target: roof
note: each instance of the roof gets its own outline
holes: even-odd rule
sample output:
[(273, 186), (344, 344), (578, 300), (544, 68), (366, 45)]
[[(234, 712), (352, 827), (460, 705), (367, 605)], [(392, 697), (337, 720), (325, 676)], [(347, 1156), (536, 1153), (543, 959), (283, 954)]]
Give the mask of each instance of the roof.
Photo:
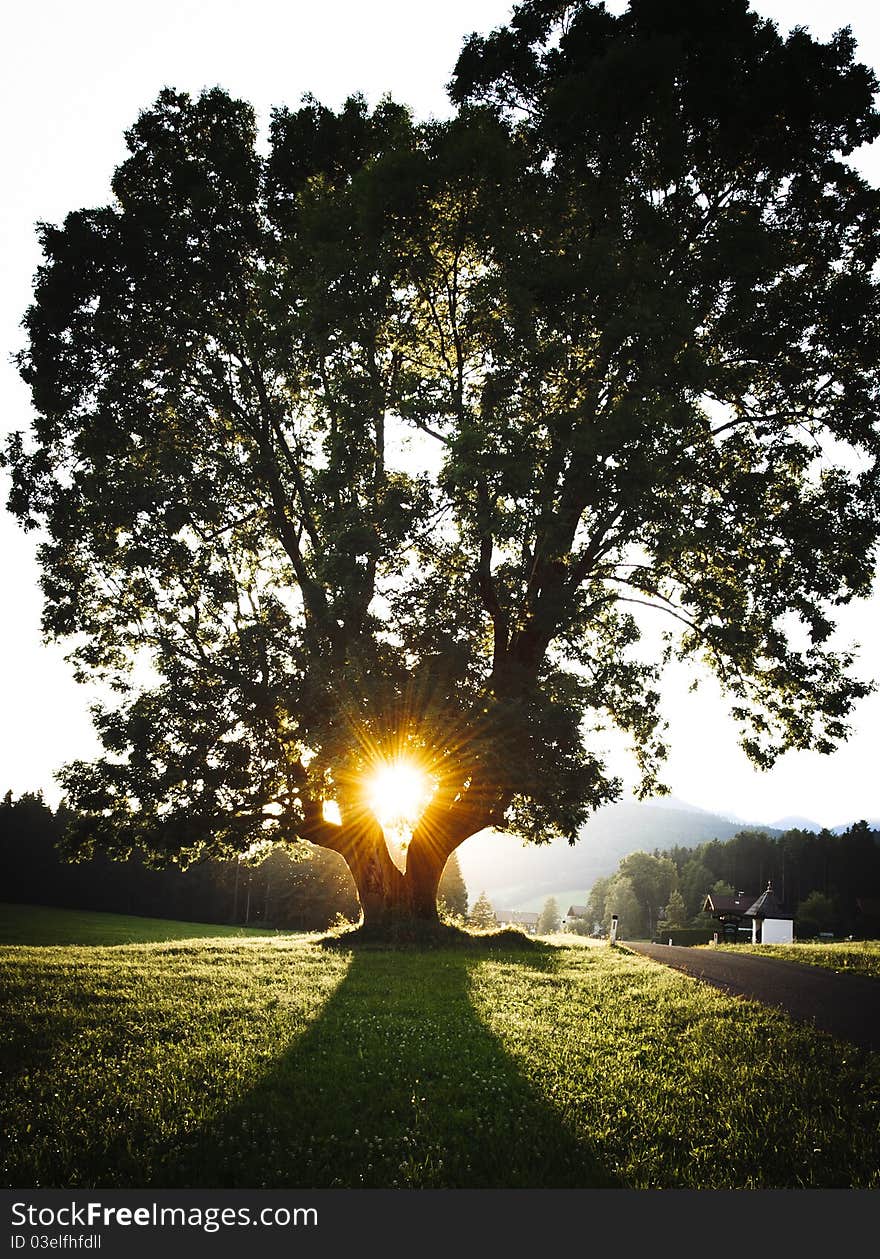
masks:
[(791, 919), (792, 915), (783, 911), (772, 889), (772, 884), (768, 883), (767, 889), (757, 899), (746, 912), (749, 917), (765, 919)]
[(732, 895), (709, 892), (706, 897), (703, 907), (704, 910), (708, 910), (715, 915), (722, 915), (745, 916), (756, 901), (756, 894), (740, 892)]
[(587, 906), (579, 905), (571, 905), (566, 912), (566, 917), (586, 917), (588, 912)]

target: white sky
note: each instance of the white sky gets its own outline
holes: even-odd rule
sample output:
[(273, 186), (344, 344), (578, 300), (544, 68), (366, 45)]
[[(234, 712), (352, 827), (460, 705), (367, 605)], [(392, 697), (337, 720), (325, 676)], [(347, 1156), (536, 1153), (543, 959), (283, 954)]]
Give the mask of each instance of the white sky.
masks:
[[(507, 0), (445, 0), (444, 5), (422, 5), (406, 0), (325, 0), (321, 5), (294, 0), (127, 0), (42, 0), (5, 7), (0, 89), (5, 185), (0, 210), (0, 433), (28, 427), (29, 398), (8, 356), (21, 345), (20, 319), (30, 300), (31, 280), (40, 259), (33, 226), (38, 220), (59, 221), (68, 210), (107, 203), (111, 173), (125, 155), (123, 132), (166, 84), (193, 93), (215, 83), (252, 102), (265, 123), (271, 105), (295, 105), (307, 91), (332, 106), (358, 90), (374, 101), (385, 92), (412, 106), (419, 117), (449, 112), (444, 90), (464, 35), (501, 24), (511, 11)], [(789, 753), (770, 773), (758, 774), (739, 751), (712, 684), (689, 696), (684, 675), (675, 675), (666, 695), (673, 749), (666, 778), (675, 795), (703, 807), (770, 822), (786, 814), (800, 814), (826, 825), (880, 814), (880, 696), (872, 696), (859, 707), (853, 738), (831, 758)], [(59, 646), (40, 644), (40, 596), (33, 544), (7, 513), (0, 512), (0, 568), (4, 591), (0, 630), (0, 792), (42, 789), (53, 804), (59, 797), (51, 776), (67, 760), (98, 752), (88, 716), (89, 691), (75, 683)], [(858, 40), (860, 59), (880, 68), (880, 9), (874, 0), (757, 0), (754, 7), (786, 29), (797, 22), (821, 37), (850, 24)], [(846, 613), (843, 638), (863, 644), (862, 673), (880, 679), (880, 596)], [(880, 153), (869, 153), (859, 163), (875, 182), (880, 182)]]

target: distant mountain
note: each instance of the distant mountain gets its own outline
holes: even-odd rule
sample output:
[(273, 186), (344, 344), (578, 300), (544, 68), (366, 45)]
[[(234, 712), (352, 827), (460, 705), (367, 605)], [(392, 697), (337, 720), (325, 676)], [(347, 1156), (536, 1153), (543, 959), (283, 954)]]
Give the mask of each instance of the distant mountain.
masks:
[[(525, 910), (540, 908), (549, 895), (581, 903), (597, 878), (614, 874), (622, 857), (635, 850), (667, 849), (676, 846), (694, 847), (711, 839), (727, 840), (744, 828), (744, 823), (687, 806), (676, 807), (666, 799), (663, 804), (619, 803), (599, 810), (585, 827), (576, 846), (558, 840), (545, 845), (524, 845), (510, 835), (494, 832), (471, 837), (457, 851), (471, 902), (484, 890), (495, 907)], [(774, 834), (773, 828), (761, 827)]]
[[(704, 817), (719, 818), (725, 821), (734, 823), (741, 828), (754, 827), (764, 830), (764, 824), (751, 821), (731, 812), (720, 813), (715, 810), (708, 810), (685, 801), (674, 795), (663, 796), (651, 798), (644, 802), (651, 807), (703, 815)], [(639, 803), (634, 797), (624, 802)]]
[[(714, 816), (721, 816), (694, 805), (673, 795), (655, 797), (645, 802), (649, 807), (653, 808)], [(634, 797), (623, 802), (637, 804), (639, 803)]]
[[(780, 831), (798, 829), (817, 833), (823, 829), (821, 825), (813, 820), (795, 815), (776, 820), (770, 825), (774, 829)], [(880, 819), (876, 818), (852, 819), (851, 821), (828, 828), (833, 834), (841, 835), (859, 820), (865, 820), (871, 830), (880, 830)]]
[(814, 832), (818, 833), (823, 828), (820, 824), (810, 819), (796, 815), (790, 815), (777, 820), (772, 823), (773, 828), (780, 831), (795, 830), (801, 830)]

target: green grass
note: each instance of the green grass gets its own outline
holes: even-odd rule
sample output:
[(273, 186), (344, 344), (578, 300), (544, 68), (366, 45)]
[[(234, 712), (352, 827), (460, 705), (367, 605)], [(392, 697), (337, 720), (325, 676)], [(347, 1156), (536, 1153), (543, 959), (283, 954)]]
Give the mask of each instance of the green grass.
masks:
[(754, 945), (745, 943), (733, 945), (702, 946), (724, 948), (730, 951), (745, 952), (791, 960), (844, 972), (856, 973), (880, 978), (880, 941), (817, 942), (806, 941), (789, 944)]
[(479, 947), (426, 951), (324, 949), (315, 937), (194, 940), (113, 947), (0, 948), (0, 998), (5, 1034), (0, 1052), (0, 1127), (7, 1137), (0, 1181), (13, 1187), (482, 1187), (880, 1187), (880, 1056), (850, 1047), (620, 949), (545, 944), (527, 952)]
[(0, 945), (115, 945), (201, 938), (231, 938), (266, 935), (266, 929), (232, 927), (96, 912), (4, 903), (0, 903)]

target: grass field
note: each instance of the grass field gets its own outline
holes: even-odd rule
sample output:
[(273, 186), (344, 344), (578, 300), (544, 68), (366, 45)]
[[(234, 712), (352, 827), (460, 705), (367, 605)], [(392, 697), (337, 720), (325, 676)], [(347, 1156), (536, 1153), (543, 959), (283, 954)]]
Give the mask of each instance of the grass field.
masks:
[(749, 952), (828, 968), (839, 972), (846, 971), (880, 978), (880, 941), (817, 942), (805, 941), (789, 944), (779, 944), (757, 945), (745, 944), (709, 946), (740, 952)]
[(0, 997), (4, 1022), (0, 1126), (7, 1136), (1, 1183), (16, 1187), (323, 1187), (879, 1187), (880, 1175), (880, 1056), (853, 1049), (620, 949), (543, 944), (530, 951), (462, 949), (427, 952), (327, 949), (314, 937), (276, 936), (95, 947), (0, 948)]
[(114, 945), (184, 939), (211, 938), (231, 938), (266, 935), (266, 929), (221, 926), (115, 914), (0, 903), (0, 945)]

